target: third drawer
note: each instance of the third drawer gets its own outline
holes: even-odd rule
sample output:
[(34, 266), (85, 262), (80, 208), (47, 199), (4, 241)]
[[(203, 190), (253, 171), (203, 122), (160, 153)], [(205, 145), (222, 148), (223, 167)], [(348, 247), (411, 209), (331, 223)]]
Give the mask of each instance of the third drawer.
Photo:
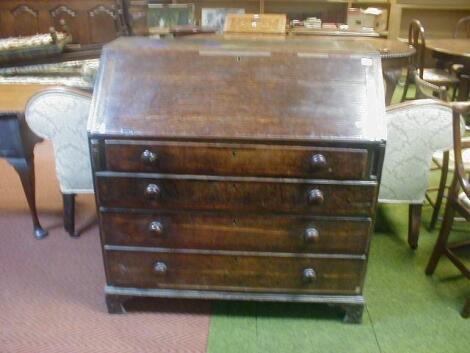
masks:
[(144, 175), (118, 175), (113, 173), (104, 175), (99, 175), (97, 179), (97, 189), (101, 205), (105, 207), (180, 210), (266, 212), (289, 213), (293, 214), (306, 213), (313, 215), (344, 216), (371, 216), (375, 210), (377, 184), (373, 182), (333, 182), (321, 183), (316, 181), (302, 180), (239, 178), (226, 178), (208, 177), (198, 178), (191, 176), (166, 176), (148, 177)]

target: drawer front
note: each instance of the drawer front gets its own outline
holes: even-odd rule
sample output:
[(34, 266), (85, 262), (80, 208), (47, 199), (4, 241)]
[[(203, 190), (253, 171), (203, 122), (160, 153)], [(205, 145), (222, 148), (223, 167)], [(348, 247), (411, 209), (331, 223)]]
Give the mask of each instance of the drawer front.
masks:
[(161, 142), (131, 142), (107, 140), (105, 145), (106, 169), (114, 171), (139, 172), (152, 172), (168, 174), (216, 175), (286, 177), (300, 177), (304, 178), (355, 180), (367, 178), (368, 152), (364, 149), (351, 149), (310, 147), (257, 145)]
[(240, 214), (226, 215), (222, 214), (176, 213), (160, 212), (153, 215), (142, 215), (119, 213), (101, 213), (101, 227), (106, 244), (130, 246), (148, 246), (165, 248), (254, 251), (266, 252), (363, 254), (367, 251), (371, 224), (371, 220), (318, 220), (312, 217), (292, 216), (256, 216)]
[(108, 250), (105, 255), (109, 281), (109, 285), (143, 288), (168, 288), (181, 289), (254, 291), (273, 292), (287, 292), (291, 291), (300, 292), (346, 294), (359, 294), (361, 290), (365, 261), (360, 259), (343, 259), (321, 258), (246, 256), (168, 253), (134, 252)]
[(374, 211), (376, 192), (376, 184), (372, 182), (355, 184), (345, 183), (317, 184), (300, 181), (296, 182), (290, 181), (280, 182), (275, 179), (264, 180), (256, 179), (233, 179), (211, 178), (197, 179), (161, 177), (156, 178), (109, 176), (101, 176), (96, 179), (101, 206), (112, 207), (187, 210), (275, 212), (322, 214), (331, 215), (371, 215)]

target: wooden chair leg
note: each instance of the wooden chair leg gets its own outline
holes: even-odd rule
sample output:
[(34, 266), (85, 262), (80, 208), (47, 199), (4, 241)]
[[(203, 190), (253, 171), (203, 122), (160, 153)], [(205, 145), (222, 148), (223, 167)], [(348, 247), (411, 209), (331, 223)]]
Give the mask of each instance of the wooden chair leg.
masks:
[(433, 209), (432, 217), (430, 224), (430, 230), (434, 230), (438, 219), (446, 186), (449, 166), (449, 152), (447, 151), (443, 153), (443, 158), (441, 174), (438, 190), (435, 203)]
[(406, 100), (406, 98), (410, 82), (410, 80), (411, 74), (409, 68), (407, 71), (403, 93), (401, 100), (401, 102), (407, 101)]
[(71, 237), (78, 237), (79, 235), (75, 233), (75, 194), (63, 194), (63, 207), (64, 211), (63, 215), (64, 221), (64, 227)]
[(459, 85), (454, 85), (453, 87), (453, 91), (451, 99), (451, 101), (456, 101), (457, 98), (458, 88)]
[(464, 318), (469, 318), (470, 316), (470, 298), (468, 298), (462, 310), (461, 315)]
[(421, 222), (422, 204), (409, 204), (409, 220), (408, 237), (408, 241), (409, 245), (412, 249), (416, 249), (418, 245), (418, 241)]
[(466, 101), (468, 98), (470, 86), (470, 76), (466, 74), (462, 74), (460, 77), (459, 93), (457, 99), (459, 101)]
[(440, 258), (445, 251), (446, 244), (454, 221), (455, 210), (452, 206), (452, 202), (449, 200), (446, 205), (444, 217), (440, 232), (432, 253), (428, 263), (425, 271), (426, 275), (431, 275), (433, 274), (438, 263)]

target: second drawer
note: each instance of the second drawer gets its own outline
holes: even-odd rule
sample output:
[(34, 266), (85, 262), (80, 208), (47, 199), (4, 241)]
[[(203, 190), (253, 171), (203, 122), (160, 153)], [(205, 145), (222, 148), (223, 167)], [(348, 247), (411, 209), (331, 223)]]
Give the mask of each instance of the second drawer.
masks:
[(160, 176), (152, 178), (142, 175), (121, 175), (105, 173), (106, 176), (98, 176), (96, 185), (101, 205), (105, 207), (180, 210), (264, 212), (338, 216), (350, 215), (355, 216), (369, 216), (373, 214), (375, 206), (377, 184), (375, 182), (333, 183), (318, 183), (314, 181), (302, 180), (239, 178), (224, 178), (208, 177), (197, 178), (193, 176)]
[(303, 216), (258, 216), (238, 214), (228, 215), (220, 214), (160, 212), (152, 215), (121, 213), (102, 213), (100, 221), (105, 243), (112, 245), (137, 246), (147, 246), (167, 248), (203, 249), (214, 250), (231, 250), (264, 252), (364, 254), (367, 250), (371, 221), (366, 219), (345, 219), (319, 220), (313, 217)]

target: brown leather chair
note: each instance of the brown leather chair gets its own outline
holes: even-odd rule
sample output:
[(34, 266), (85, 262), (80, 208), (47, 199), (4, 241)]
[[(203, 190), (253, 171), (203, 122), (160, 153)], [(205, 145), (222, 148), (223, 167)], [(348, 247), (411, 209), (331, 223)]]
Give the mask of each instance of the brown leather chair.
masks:
[(409, 86), (409, 85), (413, 80), (413, 74), (415, 70), (418, 72), (420, 78), (425, 81), (440, 87), (443, 86), (454, 89), (453, 100), (455, 97), (455, 93), (459, 83), (459, 79), (454, 75), (443, 69), (431, 68), (425, 68), (425, 57), (426, 43), (424, 29), (420, 21), (415, 19), (410, 22), (408, 37), (408, 43), (416, 49), (416, 53), (412, 58), (408, 68), (406, 80), (402, 98), (402, 101), (405, 101)]
[[(433, 274), (441, 257), (446, 256), (461, 272), (466, 278), (470, 279), (470, 270), (457, 255), (454, 251), (466, 247), (470, 247), (470, 240), (465, 242), (451, 243), (448, 242), (449, 237), (456, 213), (461, 215), (468, 221), (470, 221), (470, 183), (464, 168), (464, 164), (462, 158), (462, 150), (470, 147), (470, 142), (463, 142), (461, 138), (461, 119), (459, 115), (470, 112), (470, 102), (459, 102), (452, 104), (453, 110), (453, 131), (455, 162), (455, 170), (453, 182), (449, 190), (448, 199), (446, 205), (443, 223), (431, 257), (425, 271), (428, 276)], [(470, 317), (470, 298), (468, 298), (461, 313), (464, 318)]]

